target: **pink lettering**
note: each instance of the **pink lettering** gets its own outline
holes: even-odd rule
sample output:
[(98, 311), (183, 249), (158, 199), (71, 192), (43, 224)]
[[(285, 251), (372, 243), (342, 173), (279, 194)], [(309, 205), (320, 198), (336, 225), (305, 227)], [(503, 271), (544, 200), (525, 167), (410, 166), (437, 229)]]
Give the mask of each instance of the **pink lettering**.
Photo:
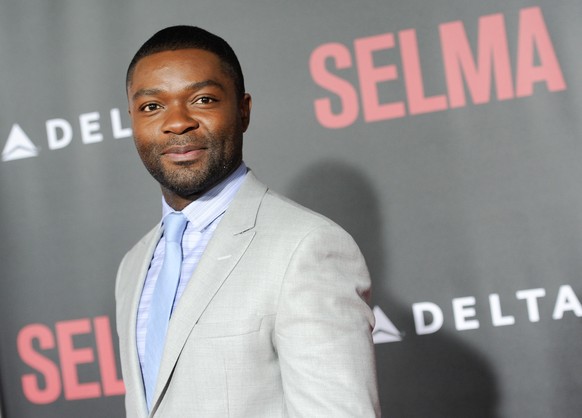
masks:
[(115, 357), (113, 349), (112, 333), (108, 316), (101, 316), (94, 318), (94, 323), (97, 351), (99, 359), (100, 371), (103, 390), (104, 396), (124, 395), (125, 389), (122, 379), (118, 378), (116, 367)]
[[(539, 6), (520, 10), (520, 27), (518, 40), (517, 79), (516, 93), (518, 97), (528, 96), (533, 94), (533, 85), (537, 82), (545, 81), (547, 86), (548, 90), (553, 92), (558, 91), (565, 90), (566, 86), (558, 60)], [(534, 53), (537, 49), (540, 65), (535, 67), (534, 63)]]
[(425, 97), (423, 80), (418, 47), (418, 43), (415, 31), (411, 29), (399, 32), (399, 40), (401, 47), (401, 51), (403, 71), (405, 75), (405, 83), (407, 95), (409, 113), (412, 115), (438, 111), (447, 109), (447, 103), (445, 95), (441, 95), (430, 97)]
[[(479, 17), (475, 50), (471, 47), (463, 21), (456, 21), (440, 24), (439, 31), (447, 93), (427, 96), (426, 92), (416, 31), (412, 28), (398, 32), (398, 46), (393, 33), (387, 33), (356, 39), (354, 43), (353, 61), (348, 47), (338, 43), (324, 44), (314, 50), (310, 59), (310, 70), (315, 83), (337, 96), (341, 106), (339, 112), (333, 113), (332, 98), (319, 98), (314, 101), (316, 118), (322, 126), (329, 128), (344, 128), (354, 123), (358, 117), (360, 100), (365, 122), (372, 122), (403, 117), (407, 114), (414, 115), (467, 106), (466, 89), (473, 104), (490, 103), (493, 90), (499, 101), (532, 95), (536, 83), (544, 82), (550, 92), (566, 90), (566, 84), (540, 8), (532, 7), (520, 10), (517, 50), (515, 87), (513, 76), (512, 62), (510, 58), (505, 17), (500, 13)], [(399, 81), (399, 70), (396, 64), (376, 65), (373, 60), (382, 52), (399, 47), (406, 100), (381, 100), (379, 90), (382, 83)], [(359, 82), (359, 89), (346, 80), (328, 71), (325, 63), (332, 58), (337, 69), (348, 69), (355, 65)]]
[(398, 77), (397, 70), (395, 65), (390, 65), (379, 67), (374, 66), (372, 53), (379, 50), (393, 48), (394, 46), (394, 36), (390, 33), (379, 35), (354, 40), (355, 53), (358, 70), (364, 115), (364, 119), (368, 122), (397, 118), (405, 116), (405, 108), (402, 102), (397, 102), (381, 104), (379, 100), (377, 86), (378, 82), (396, 80)]
[(440, 25), (440, 32), (444, 64), (450, 104), (452, 108), (461, 107), (466, 105), (462, 74), (463, 74), (475, 105), (490, 102), (491, 80), (492, 70), (495, 74), (497, 96), (499, 100), (513, 99), (513, 86), (505, 26), (503, 17), (500, 13), (480, 18), (479, 22), (478, 61), (476, 65), (472, 54), (464, 27), (461, 21), (452, 22)]
[(329, 128), (343, 128), (349, 126), (357, 119), (359, 110), (358, 105), (358, 96), (356, 91), (350, 83), (343, 79), (329, 72), (326, 68), (325, 64), (327, 59), (332, 58), (335, 62), (336, 68), (343, 69), (351, 67), (352, 63), (349, 50), (344, 45), (337, 43), (331, 43), (322, 45), (315, 49), (311, 55), (310, 62), (310, 71), (315, 82), (320, 86), (334, 93), (340, 98), (342, 105), (342, 111), (337, 114), (333, 113), (331, 100), (328, 98), (321, 98), (316, 100), (314, 104), (316, 118), (322, 126)]
[(63, 382), (65, 398), (69, 400), (101, 397), (100, 385), (96, 382), (80, 383), (79, 381), (77, 365), (91, 363), (95, 360), (92, 348), (75, 348), (73, 342), (73, 335), (86, 334), (91, 331), (91, 325), (88, 319), (80, 319), (78, 320), (63, 321), (56, 324), (56, 331), (59, 348), (60, 359), (63, 375)]
[(33, 341), (38, 340), (40, 350), (55, 349), (55, 340), (50, 329), (44, 325), (40, 324), (30, 324), (20, 330), (17, 339), (17, 346), (19, 354), (23, 362), (30, 367), (39, 372), (44, 382), (44, 386), (40, 382), (39, 376), (35, 374), (26, 374), (22, 376), (22, 386), (25, 397), (31, 402), (35, 404), (46, 404), (51, 403), (58, 399), (61, 393), (61, 384), (59, 371), (54, 362), (37, 352), (33, 346)]

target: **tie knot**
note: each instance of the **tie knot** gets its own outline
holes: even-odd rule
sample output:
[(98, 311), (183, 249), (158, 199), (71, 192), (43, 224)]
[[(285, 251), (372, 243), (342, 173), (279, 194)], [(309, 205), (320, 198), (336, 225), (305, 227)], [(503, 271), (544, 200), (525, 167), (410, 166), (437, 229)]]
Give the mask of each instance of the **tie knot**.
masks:
[(180, 243), (188, 220), (182, 213), (177, 212), (173, 212), (166, 216), (164, 223), (164, 233), (166, 242)]

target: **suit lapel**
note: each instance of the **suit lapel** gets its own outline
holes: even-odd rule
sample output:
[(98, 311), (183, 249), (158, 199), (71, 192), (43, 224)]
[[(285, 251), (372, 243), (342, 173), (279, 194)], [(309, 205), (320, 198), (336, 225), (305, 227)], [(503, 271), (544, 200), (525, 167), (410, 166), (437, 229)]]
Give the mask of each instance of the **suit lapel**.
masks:
[(125, 317), (129, 318), (128, 323), (129, 344), (128, 345), (129, 365), (132, 382), (138, 382), (136, 389), (140, 395), (136, 398), (142, 401), (138, 406), (140, 410), (140, 416), (147, 416), (147, 406), (145, 400), (145, 394), (142, 382), (142, 377), (136, 341), (137, 319), (137, 314), (142, 291), (152, 257), (161, 235), (160, 223), (155, 228), (151, 231), (142, 239), (140, 251), (134, 258), (136, 265), (127, 271), (138, 271), (137, 277), (134, 276), (128, 279), (133, 282), (133, 291), (128, 308), (130, 312)]
[(153, 410), (157, 408), (158, 397), (169, 380), (173, 369), (186, 342), (191, 332), (206, 308), (244, 254), (255, 234), (254, 227), (259, 207), (267, 188), (257, 181), (253, 174), (249, 172), (241, 188), (233, 200), (210, 241), (195, 271), (188, 284), (170, 321), (163, 357), (159, 372)]

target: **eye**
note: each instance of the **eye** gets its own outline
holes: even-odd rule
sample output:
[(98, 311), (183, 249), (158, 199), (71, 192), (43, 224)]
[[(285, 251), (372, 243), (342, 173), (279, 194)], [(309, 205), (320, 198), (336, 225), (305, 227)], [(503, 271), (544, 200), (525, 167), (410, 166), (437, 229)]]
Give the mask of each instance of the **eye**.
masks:
[(205, 96), (204, 96), (197, 99), (196, 99), (194, 103), (199, 104), (210, 104), (216, 102), (217, 100), (211, 97)]
[(152, 112), (161, 108), (161, 107), (159, 104), (155, 103), (147, 103), (141, 107), (141, 110), (145, 112)]

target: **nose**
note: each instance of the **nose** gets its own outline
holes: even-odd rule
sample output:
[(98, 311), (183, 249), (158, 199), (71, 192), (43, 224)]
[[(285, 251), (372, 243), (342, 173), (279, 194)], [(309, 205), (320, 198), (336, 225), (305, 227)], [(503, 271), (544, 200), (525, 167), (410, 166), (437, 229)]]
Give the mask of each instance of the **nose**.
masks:
[(169, 107), (166, 112), (166, 117), (162, 126), (162, 131), (167, 134), (172, 134), (179, 135), (184, 134), (192, 130), (197, 129), (199, 125), (197, 120), (193, 117), (185, 106)]

